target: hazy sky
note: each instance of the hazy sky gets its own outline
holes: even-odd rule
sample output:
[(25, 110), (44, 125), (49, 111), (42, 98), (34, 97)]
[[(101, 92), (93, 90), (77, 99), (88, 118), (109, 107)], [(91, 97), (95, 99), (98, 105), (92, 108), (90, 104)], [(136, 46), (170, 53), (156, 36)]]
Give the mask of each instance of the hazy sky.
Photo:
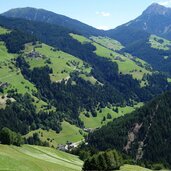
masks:
[(0, 0), (1, 4), (0, 5), (0, 13), (4, 12), (12, 8), (23, 7), (28, 7), (43, 8), (52, 11), (56, 13), (65, 15), (72, 18), (77, 19), (85, 23), (100, 29), (110, 29), (129, 21), (135, 18), (140, 15), (143, 11), (145, 9), (151, 4), (155, 2), (159, 3), (163, 5), (171, 7), (171, 0)]

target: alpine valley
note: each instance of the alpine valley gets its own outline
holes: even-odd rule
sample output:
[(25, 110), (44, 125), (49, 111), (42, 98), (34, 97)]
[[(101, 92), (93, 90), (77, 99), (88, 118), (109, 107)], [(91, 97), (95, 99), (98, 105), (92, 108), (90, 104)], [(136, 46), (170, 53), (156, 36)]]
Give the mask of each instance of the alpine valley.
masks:
[(106, 171), (110, 170), (133, 171), (167, 170), (171, 169), (171, 9), (155, 3), (150, 6), (136, 19), (108, 31), (100, 30), (76, 20), (47, 10), (27, 7), (12, 9), (0, 15), (0, 170), (33, 171), (77, 171), (101, 170)]

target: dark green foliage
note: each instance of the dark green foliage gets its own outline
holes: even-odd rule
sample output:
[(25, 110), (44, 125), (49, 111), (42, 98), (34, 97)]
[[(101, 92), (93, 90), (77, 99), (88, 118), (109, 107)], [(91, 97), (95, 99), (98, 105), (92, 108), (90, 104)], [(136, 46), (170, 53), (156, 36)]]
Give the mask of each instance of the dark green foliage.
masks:
[[(91, 134), (90, 134), (89, 138), (89, 142), (90, 146), (100, 150), (104, 150), (109, 149), (116, 148), (117, 150), (124, 151), (130, 155), (134, 158), (138, 160), (143, 160), (152, 162), (157, 163), (162, 163), (167, 166), (171, 166), (171, 150), (170, 152), (171, 146), (171, 124), (170, 126), (171, 118), (171, 92), (168, 92), (163, 95), (150, 102), (140, 109), (139, 109), (132, 113), (120, 118), (116, 119), (112, 122)], [(129, 147), (131, 147), (126, 150), (124, 147), (128, 144), (128, 133), (133, 132), (136, 138), (131, 142)], [(140, 142), (142, 142), (145, 144), (142, 147), (143, 153), (142, 157), (138, 158), (138, 150)]]
[[(44, 101), (48, 101), (60, 111), (66, 115), (64, 116), (72, 122), (80, 126), (83, 126), (79, 118), (79, 113), (80, 109), (85, 109), (91, 113), (94, 117), (98, 116), (95, 110), (98, 104), (100, 103), (100, 107), (107, 106), (109, 102), (110, 104), (123, 105), (124, 103), (131, 104), (130, 98), (137, 101), (150, 99), (154, 94), (162, 92), (164, 88), (170, 88), (165, 85), (167, 85), (167, 81), (163, 83), (158, 91), (152, 92), (153, 89), (159, 85), (160, 80), (152, 80), (150, 76), (149, 78), (153, 84), (153, 88), (151, 91), (152, 86), (141, 89), (139, 85), (138, 81), (133, 80), (130, 76), (119, 75), (117, 71), (117, 65), (113, 64), (108, 61), (101, 61), (106, 63), (105, 69), (111, 67), (110, 71), (104, 71), (104, 75), (100, 70), (100, 75), (103, 74), (101, 78), (105, 78), (104, 79), (105, 86), (97, 85), (99, 84), (93, 85), (78, 77), (76, 73), (71, 75), (71, 80), (70, 78), (66, 84), (64, 80), (60, 83), (51, 83), (49, 74), (53, 71), (47, 66), (43, 68), (35, 68), (32, 70), (29, 69), (29, 66), (21, 56), (17, 60), (17, 66), (21, 68), (22, 74), (29, 80), (35, 84), (39, 91), (39, 95)], [(73, 79), (76, 83), (75, 85), (71, 84)], [(99, 66), (102, 65), (99, 61)], [(154, 81), (156, 83), (154, 86)], [(112, 69), (114, 70), (112, 73)]]
[[(147, 37), (147, 38), (140, 41), (139, 42), (131, 43), (128, 45), (126, 47), (123, 51), (125, 51), (132, 54), (132, 55), (137, 56), (142, 59), (149, 63), (152, 67), (156, 70), (162, 71), (168, 74), (171, 74), (171, 68), (170, 70), (171, 62), (171, 50), (164, 50), (156, 49), (152, 48), (149, 42), (149, 37)], [(165, 60), (164, 56), (168, 56), (167, 60), (166, 58)]]
[(12, 131), (8, 128), (5, 127), (1, 129), (0, 134), (0, 143), (3, 144), (12, 145), (21, 146), (22, 143), (23, 145), (23, 139), (21, 135), (17, 133)]
[(7, 48), (9, 53), (17, 53), (24, 49), (24, 44), (27, 43), (35, 41), (36, 39), (32, 36), (28, 34), (25, 34), (24, 32), (16, 30), (13, 31), (4, 35), (0, 35), (0, 40), (5, 42)]
[(110, 115), (108, 112), (107, 117), (107, 119), (112, 119), (111, 113)]
[(26, 144), (35, 145), (44, 146), (49, 147), (49, 143), (46, 141), (42, 142), (44, 141), (41, 141), (38, 133), (34, 133), (33, 136), (31, 136), (26, 139), (25, 138), (25, 142)]
[(85, 171), (89, 171), (94, 170), (101, 171), (118, 170), (123, 163), (123, 160), (121, 156), (116, 150), (111, 150), (113, 151), (98, 152), (100, 153), (95, 154), (91, 157), (90, 157), (84, 162), (83, 169)]
[(137, 43), (143, 40), (146, 40), (149, 36), (150, 34), (146, 32), (143, 30), (138, 30), (133, 28), (129, 28), (126, 26), (120, 26), (115, 29), (111, 30), (108, 31), (108, 36), (119, 41), (120, 42), (124, 45), (126, 46), (130, 44)]
[(44, 129), (48, 129), (50, 128), (58, 132), (61, 130), (61, 126), (60, 121), (61, 123), (62, 114), (59, 112), (51, 112), (45, 113), (47, 112), (42, 112), (37, 114), (36, 109), (32, 102), (32, 99), (29, 94), (21, 95), (11, 91), (12, 92), (8, 92), (9, 96), (12, 96), (16, 101), (12, 103), (11, 103), (4, 109), (0, 109), (0, 129), (4, 128), (2, 127), (7, 127), (14, 131), (19, 132), (22, 134), (26, 134), (27, 133), (32, 129), (36, 129), (40, 128)]

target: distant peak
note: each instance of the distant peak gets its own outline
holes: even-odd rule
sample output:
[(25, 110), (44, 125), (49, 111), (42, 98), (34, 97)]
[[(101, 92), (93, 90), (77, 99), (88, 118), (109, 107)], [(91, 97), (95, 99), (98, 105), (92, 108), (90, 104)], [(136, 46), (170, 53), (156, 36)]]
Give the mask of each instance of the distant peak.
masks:
[(154, 3), (152, 4), (142, 13), (148, 15), (154, 14), (152, 15), (158, 15), (156, 14), (160, 15), (164, 15), (171, 11), (171, 8), (168, 8), (157, 3)]

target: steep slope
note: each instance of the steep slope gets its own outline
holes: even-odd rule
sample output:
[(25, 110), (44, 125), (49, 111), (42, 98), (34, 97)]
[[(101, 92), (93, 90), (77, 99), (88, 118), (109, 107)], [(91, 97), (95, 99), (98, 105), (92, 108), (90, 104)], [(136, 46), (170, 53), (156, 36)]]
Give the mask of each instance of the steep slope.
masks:
[(171, 8), (168, 8), (155, 3), (154, 3), (145, 10), (140, 17), (139, 17), (133, 21), (131, 21), (125, 25), (128, 26), (126, 27), (133, 28), (139, 30), (143, 30), (149, 33), (158, 35), (164, 37), (168, 39), (171, 39), (171, 23), (170, 19), (171, 15)]
[(71, 30), (76, 31), (81, 34), (86, 35), (104, 35), (104, 31), (101, 31), (83, 23), (77, 20), (72, 19), (68, 17), (54, 13), (53, 12), (42, 9), (31, 8), (27, 7), (28, 8), (19, 8), (10, 10), (2, 14), (3, 16), (10, 17), (27, 19), (28, 20), (42, 22), (56, 25), (71, 29)]
[(142, 15), (137, 18), (136, 19), (129, 22), (120, 26), (113, 30), (108, 31), (109, 34), (114, 37), (118, 35), (115, 34), (118, 33), (120, 31), (125, 30), (129, 31), (130, 30), (135, 30), (152, 34), (155, 34), (162, 37), (169, 39), (171, 39), (171, 23), (170, 19), (171, 15), (171, 8), (168, 8), (155, 3), (154, 3), (148, 7), (142, 14)]
[(89, 144), (94, 147), (98, 149), (103, 150), (110, 148), (115, 148), (128, 154), (138, 161), (139, 160), (143, 160), (151, 162), (161, 163), (165, 164), (170, 167), (171, 165), (170, 149), (171, 139), (170, 135), (171, 133), (171, 128), (170, 124), (171, 120), (171, 114), (170, 116), (171, 110), (171, 92), (166, 92), (168, 93), (163, 94), (147, 104), (143, 107), (130, 114), (115, 120), (107, 125), (98, 130), (89, 136)]
[[(168, 8), (155, 3), (154, 3), (145, 10), (142, 14), (142, 15), (135, 19), (112, 30), (107, 31), (108, 36), (113, 38), (121, 42), (125, 47), (125, 51), (144, 60), (150, 64), (155, 70), (159, 70), (166, 73), (170, 75), (171, 71), (170, 68), (171, 64), (171, 60), (170, 57), (171, 51), (170, 44), (167, 45), (167, 48), (161, 48), (161, 46), (166, 46), (164, 42), (170, 42), (167, 40), (171, 39), (171, 20), (170, 22), (171, 14), (171, 8)], [(161, 42), (157, 45), (161, 45), (157, 49), (156, 46), (151, 46), (151, 42), (152, 38), (154, 44), (154, 36), (156, 35), (169, 39), (164, 41), (163, 39), (158, 37), (158, 38), (155, 37), (155, 43), (157, 39), (160, 41)]]
[(125, 49), (123, 51), (130, 53), (133, 55), (137, 56), (142, 59), (146, 61), (148, 63), (154, 68), (152, 69), (158, 70), (164, 72), (170, 76), (171, 74), (171, 68), (170, 70), (171, 62), (171, 57), (170, 59), (171, 53), (171, 41), (168, 40), (157, 36), (155, 35), (150, 35), (147, 39), (132, 43), (132, 44), (127, 45)]
[[(83, 44), (87, 43), (87, 42), (92, 44), (97, 49), (93, 52), (100, 57), (103, 57), (111, 60), (112, 61), (117, 63), (118, 64), (118, 68), (120, 73), (132, 75), (133, 78), (139, 80), (143, 85), (143, 78), (145, 74), (152, 74), (150, 66), (146, 63), (138, 58), (134, 57), (129, 54), (122, 54), (118, 52), (120, 50), (124, 48), (120, 43), (112, 39), (107, 38), (103, 37), (90, 37), (90, 39), (84, 37), (80, 35), (72, 34), (70, 34), (71, 36)], [(106, 44), (105, 45), (106, 41), (110, 42), (112, 44)]]

